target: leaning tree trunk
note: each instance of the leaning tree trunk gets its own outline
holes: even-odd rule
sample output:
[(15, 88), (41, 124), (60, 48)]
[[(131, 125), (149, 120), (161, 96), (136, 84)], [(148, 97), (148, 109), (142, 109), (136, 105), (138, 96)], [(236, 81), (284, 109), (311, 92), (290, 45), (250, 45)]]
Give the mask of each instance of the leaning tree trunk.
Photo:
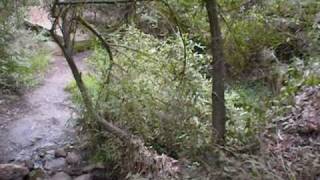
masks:
[[(159, 155), (154, 151), (146, 147), (141, 139), (122, 129), (110, 122), (102, 118), (98, 113), (93, 105), (92, 100), (82, 79), (81, 73), (78, 69), (74, 61), (73, 54), (75, 36), (76, 36), (77, 25), (80, 23), (95, 35), (101, 42), (106, 51), (109, 53), (110, 60), (113, 59), (110, 48), (99, 32), (79, 16), (82, 14), (78, 12), (76, 6), (61, 4), (63, 5), (59, 5), (59, 0), (55, 0), (51, 10), (51, 16), (53, 20), (53, 24), (51, 28), (50, 33), (56, 43), (58, 44), (62, 51), (71, 70), (82, 97), (82, 99), (89, 117), (102, 125), (106, 131), (122, 141), (127, 147), (129, 153), (127, 153), (128, 159), (124, 165), (128, 171), (130, 171), (143, 174), (154, 179), (179, 179), (179, 168), (176, 160), (164, 155)], [(60, 31), (62, 35), (62, 39), (57, 35)]]
[(210, 26), (211, 38), (211, 51), (213, 58), (211, 64), (212, 86), (212, 120), (214, 141), (218, 143), (223, 143), (226, 130), (225, 123), (226, 125), (226, 111), (225, 106), (224, 87), (225, 65), (224, 59), (223, 46), (221, 31), (219, 24), (219, 21), (217, 7), (217, 0), (205, 0), (208, 17)]

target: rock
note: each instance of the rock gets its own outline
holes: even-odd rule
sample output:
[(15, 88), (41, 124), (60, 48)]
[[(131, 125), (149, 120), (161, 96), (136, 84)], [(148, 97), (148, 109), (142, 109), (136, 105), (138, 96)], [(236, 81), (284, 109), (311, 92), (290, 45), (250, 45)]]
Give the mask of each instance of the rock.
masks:
[(83, 168), (82, 167), (82, 172), (87, 173), (89, 173), (93, 171), (93, 170), (100, 169), (105, 169), (105, 166), (101, 163), (96, 163), (98, 164), (93, 164), (86, 166)]
[(79, 176), (83, 174), (84, 174), (81, 168), (79, 167), (74, 167), (70, 166), (72, 167), (68, 167), (63, 170), (64, 172), (72, 176)]
[(12, 164), (0, 164), (0, 176), (1, 180), (21, 179), (25, 177), (29, 172), (28, 168), (24, 166)]
[(89, 173), (95, 170), (100, 169), (105, 169), (105, 165), (104, 167), (103, 163), (98, 163), (96, 164), (91, 164), (86, 166), (82, 168), (82, 172), (85, 173)]
[(80, 176), (79, 176), (74, 179), (75, 180), (92, 180), (92, 175), (90, 174), (85, 174)]
[(67, 163), (73, 165), (79, 165), (81, 161), (81, 157), (76, 153), (74, 152), (70, 152), (67, 154), (66, 161)]
[(26, 160), (24, 163), (26, 167), (30, 170), (34, 169), (34, 164), (32, 160)]
[(34, 170), (29, 173), (28, 180), (41, 180), (45, 179), (45, 172), (41, 169), (38, 169)]
[(59, 158), (57, 159), (49, 160), (45, 162), (45, 166), (44, 167), (46, 170), (57, 171), (64, 169), (66, 165), (66, 160), (63, 158)]
[(56, 158), (65, 157), (67, 156), (67, 152), (65, 150), (61, 148), (62, 149), (59, 149), (55, 150), (54, 154)]
[(44, 151), (40, 151), (42, 152), (39, 152), (38, 156), (41, 158), (44, 158), (46, 154)]
[(63, 172), (58, 172), (60, 173), (57, 173), (48, 180), (72, 180), (72, 178), (67, 174)]
[(82, 167), (82, 172), (87, 173), (91, 172), (95, 169), (95, 165), (91, 164), (93, 165), (88, 165), (83, 168)]

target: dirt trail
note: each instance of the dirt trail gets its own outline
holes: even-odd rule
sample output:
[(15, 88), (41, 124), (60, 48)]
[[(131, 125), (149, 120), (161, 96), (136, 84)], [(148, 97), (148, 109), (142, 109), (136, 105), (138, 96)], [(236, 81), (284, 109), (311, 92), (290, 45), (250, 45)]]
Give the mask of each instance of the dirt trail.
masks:
[[(12, 107), (8, 108), (8, 112), (1, 112), (0, 121), (0, 144), (0, 163), (12, 161), (32, 160), (31, 159), (42, 151), (52, 150), (72, 143), (76, 140), (74, 124), (75, 113), (72, 109), (72, 104), (69, 99), (69, 94), (63, 90), (69, 82), (73, 79), (72, 75), (63, 57), (55, 55), (50, 68), (43, 82), (44, 83), (34, 90), (24, 95), (18, 102), (14, 103)], [(88, 52), (76, 54), (75, 58), (76, 62), (80, 69), (84, 69), (83, 59), (88, 56)]]

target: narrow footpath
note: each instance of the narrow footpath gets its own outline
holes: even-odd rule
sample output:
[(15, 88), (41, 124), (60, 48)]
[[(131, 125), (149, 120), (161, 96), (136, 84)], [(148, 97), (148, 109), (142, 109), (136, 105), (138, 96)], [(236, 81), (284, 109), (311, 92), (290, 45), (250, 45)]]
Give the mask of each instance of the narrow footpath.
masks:
[[(75, 147), (77, 146), (78, 138), (76, 131), (76, 123), (77, 115), (73, 106), (70, 100), (70, 94), (65, 91), (65, 87), (74, 79), (64, 57), (60, 56), (53, 56), (49, 69), (42, 83), (36, 88), (25, 94), (9, 105), (0, 104), (0, 180), (8, 178), (2, 177), (11, 174), (23, 174), (27, 171), (22, 171), (24, 167), (28, 168), (28, 174), (35, 170), (40, 170), (44, 177), (48, 177), (53, 176), (58, 173), (58, 179), (70, 164), (77, 165), (81, 164), (82, 160), (81, 156)], [(85, 64), (83, 61), (89, 54), (89, 52), (83, 52), (75, 55), (75, 60), (80, 70), (85, 70)], [(71, 176), (77, 176), (82, 175), (83, 171), (78, 170), (66, 173)], [(13, 164), (23, 164), (22, 166), (14, 167)], [(1, 164), (8, 164), (2, 167)]]

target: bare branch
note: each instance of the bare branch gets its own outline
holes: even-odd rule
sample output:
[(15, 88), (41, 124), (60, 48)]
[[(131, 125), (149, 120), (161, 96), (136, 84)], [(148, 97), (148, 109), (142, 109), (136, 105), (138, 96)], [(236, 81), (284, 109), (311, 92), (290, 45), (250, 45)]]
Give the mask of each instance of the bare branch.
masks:
[(99, 39), (103, 46), (106, 50), (108, 53), (110, 61), (114, 62), (113, 61), (113, 57), (111, 49), (109, 45), (105, 39), (103, 38), (102, 34), (97, 31), (99, 30), (97, 30), (85, 20), (81, 17), (79, 17), (77, 18), (79, 22), (89, 30)]
[[(109, 56), (110, 64), (106, 72), (107, 73), (106, 78), (103, 83), (101, 88), (98, 94), (98, 99), (101, 99), (103, 94), (103, 92), (106, 86), (110, 83), (111, 75), (112, 70), (114, 63), (112, 52), (110, 47), (106, 40), (103, 38), (102, 34), (85, 20), (81, 17), (78, 17), (77, 20), (85, 27), (95, 35), (99, 39), (102, 44), (104, 48), (107, 52)], [(95, 108), (99, 108), (99, 101), (98, 102), (97, 100)]]
[[(62, 51), (71, 70), (77, 85), (82, 97), (83, 102), (86, 108), (88, 114), (90, 118), (101, 124), (104, 129), (109, 133), (113, 135), (118, 138), (128, 146), (128, 150), (135, 152), (132, 156), (128, 155), (128, 160), (125, 159), (126, 162), (125, 167), (127, 167), (128, 171), (135, 171), (139, 173), (142, 172), (142, 169), (136, 169), (136, 163), (142, 164), (143, 167), (147, 167), (148, 169), (143, 169), (143, 174), (147, 171), (148, 177), (152, 177), (152, 179), (178, 179), (179, 173), (179, 169), (177, 163), (177, 161), (167, 156), (162, 155), (160, 156), (155, 152), (146, 147), (141, 139), (124, 130), (123, 130), (116, 126), (112, 123), (102, 118), (93, 106), (93, 102), (83, 81), (80, 73), (74, 61), (73, 55), (69, 48), (73, 48), (70, 42), (66, 42), (66, 40), (70, 41), (70, 29), (74, 28), (69, 26), (77, 25), (73, 22), (69, 22), (70, 21), (77, 21), (77, 19), (70, 17), (66, 18), (62, 16), (66, 16), (71, 15), (66, 12), (66, 14), (59, 14), (63, 17), (53, 15), (53, 26), (50, 31), (53, 38), (58, 44)], [(60, 19), (62, 19), (62, 28), (67, 28), (64, 31), (63, 36), (67, 36), (59, 39), (55, 31)], [(56, 0), (52, 9), (55, 9), (57, 4), (58, 0)], [(92, 27), (91, 30), (95, 33), (99, 34), (96, 30), (96, 33)], [(102, 43), (105, 42), (101, 35)], [(73, 12), (72, 16), (76, 15)], [(64, 21), (68, 21), (68, 22), (63, 22)]]

